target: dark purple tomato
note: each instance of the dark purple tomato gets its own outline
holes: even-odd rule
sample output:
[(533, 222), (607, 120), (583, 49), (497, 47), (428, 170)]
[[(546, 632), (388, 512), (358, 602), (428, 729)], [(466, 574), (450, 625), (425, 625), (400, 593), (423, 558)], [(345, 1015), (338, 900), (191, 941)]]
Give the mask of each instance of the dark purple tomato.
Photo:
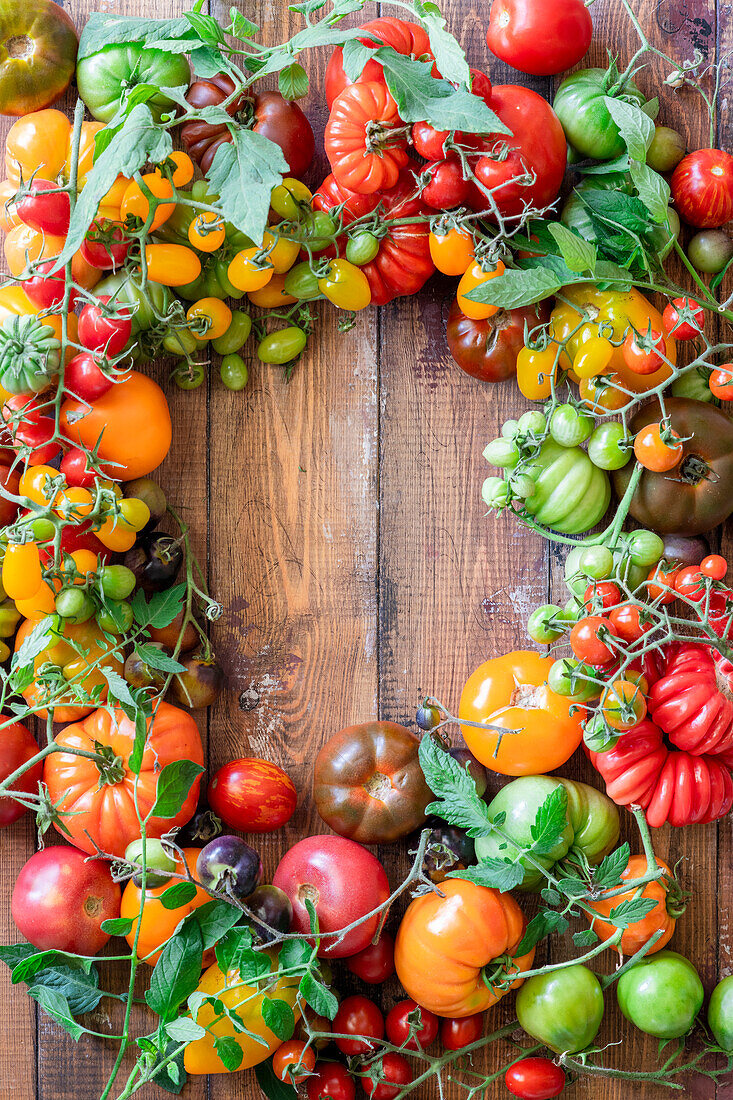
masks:
[(274, 938), (276, 933), (287, 933), (291, 925), (293, 912), (290, 900), (285, 892), (274, 886), (268, 884), (258, 885), (247, 901), (247, 908), (264, 923), (254, 922), (253, 927), (258, 939), (263, 943), (269, 942)]
[(263, 875), (263, 868), (259, 854), (241, 838), (231, 835), (225, 835), (216, 838), (205, 845), (198, 855), (196, 865), (198, 878), (204, 887), (242, 899), (249, 897), (260, 883)]

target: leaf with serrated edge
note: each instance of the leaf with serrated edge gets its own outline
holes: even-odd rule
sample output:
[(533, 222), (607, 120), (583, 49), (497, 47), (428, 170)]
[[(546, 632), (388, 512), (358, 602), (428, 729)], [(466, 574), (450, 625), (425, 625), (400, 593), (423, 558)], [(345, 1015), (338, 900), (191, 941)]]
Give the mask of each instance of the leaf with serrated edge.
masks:
[(431, 47), (437, 67), (444, 79), (454, 84), (469, 85), (471, 78), (469, 66), (464, 52), (457, 40), (446, 28), (446, 21), (437, 5), (430, 0), (415, 0), (415, 6), (418, 16), (428, 32)]
[(185, 802), (196, 779), (204, 770), (202, 766), (190, 760), (183, 759), (174, 761), (164, 767), (159, 774), (157, 784), (156, 799), (151, 816), (167, 819), (175, 817)]
[(640, 198), (657, 224), (664, 224), (668, 220), (671, 195), (671, 188), (665, 179), (658, 173), (645, 164), (631, 159), (630, 164), (630, 173)]
[(526, 873), (526, 869), (520, 861), (503, 860), (493, 857), (482, 861), (479, 865), (460, 870), (449, 872), (447, 877), (466, 880), (479, 885), (505, 892), (510, 891), (522, 883)]
[(630, 157), (638, 161), (645, 161), (647, 150), (654, 136), (655, 127), (652, 120), (639, 106), (611, 96), (604, 96), (604, 103), (619, 130), (622, 139), (627, 147)]
[(561, 914), (550, 910), (541, 910), (531, 919), (526, 928), (523, 938), (514, 953), (517, 958), (527, 953), (549, 934), (557, 931), (562, 932), (567, 928), (568, 922)]
[(628, 866), (630, 855), (630, 845), (625, 842), (603, 859), (593, 872), (593, 881), (595, 886), (600, 887), (611, 888), (621, 883), (621, 876)]
[(189, 1017), (183, 1016), (166, 1024), (165, 1030), (167, 1035), (176, 1042), (191, 1042), (201, 1038), (206, 1034), (205, 1029), (194, 1021)]
[(278, 87), (281, 95), (288, 100), (293, 100), (305, 97), (308, 93), (309, 85), (308, 76), (305, 69), (297, 62), (293, 62), (289, 67), (281, 71), (278, 78)]
[(466, 769), (462, 768), (458, 762), (440, 747), (432, 737), (424, 736), (419, 747), (419, 759), (427, 784), (440, 800), (427, 807), (427, 812), (437, 814), (449, 823), (467, 830), (471, 837), (489, 835), (492, 823), (489, 818), (487, 805), (479, 798), (474, 781)]
[(262, 1014), (264, 1022), (277, 1037), (283, 1041), (290, 1039), (294, 1033), (296, 1020), (292, 1008), (287, 1002), (275, 997), (266, 997), (262, 1003)]
[(549, 854), (555, 849), (562, 839), (568, 824), (567, 817), (567, 791), (562, 785), (558, 785), (545, 799), (538, 809), (534, 823), (530, 827), (530, 834), (532, 838), (531, 852), (541, 856)]
[(312, 1009), (318, 1014), (333, 1020), (338, 1010), (338, 1001), (332, 991), (314, 978), (309, 971), (302, 977), (299, 988), (301, 994)]
[(657, 907), (658, 902), (649, 898), (640, 897), (625, 900), (609, 912), (607, 920), (618, 927), (625, 928), (641, 920)]
[(145, 996), (147, 1003), (165, 1022), (175, 1016), (179, 1007), (197, 987), (200, 973), (203, 953), (203, 946), (200, 927), (193, 921), (185, 923), (179, 931), (166, 943), (153, 971), (149, 988)]
[(217, 150), (208, 173), (208, 181), (211, 188), (219, 196), (215, 205), (224, 218), (248, 236), (257, 244), (261, 244), (267, 223), (272, 189), (281, 183), (283, 175), (288, 173), (288, 165), (279, 146), (255, 131), (239, 127), (232, 124), (232, 142), (223, 142)]
[(550, 223), (549, 231), (555, 240), (562, 255), (564, 261), (569, 269), (577, 273), (588, 272), (593, 273), (597, 257), (596, 247), (593, 243), (585, 240), (561, 223)]

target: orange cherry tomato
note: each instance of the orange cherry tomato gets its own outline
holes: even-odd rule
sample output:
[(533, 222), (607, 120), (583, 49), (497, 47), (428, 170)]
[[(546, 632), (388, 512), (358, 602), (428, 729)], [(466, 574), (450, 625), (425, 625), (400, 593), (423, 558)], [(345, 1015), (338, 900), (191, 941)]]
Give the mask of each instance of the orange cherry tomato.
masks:
[[(187, 881), (180, 859), (176, 859), (176, 863), (181, 872), (180, 876), (171, 877), (165, 884), (147, 888), (143, 899), (142, 889), (131, 880), (126, 885), (122, 895), (120, 916), (134, 921), (132, 927), (126, 938), (129, 945), (133, 949), (138, 920), (141, 919), (137, 948), (137, 957), (151, 966), (155, 965), (167, 940), (172, 936), (180, 922), (193, 911), (211, 900), (210, 895), (201, 888), (197, 887), (195, 896), (189, 901), (172, 909), (166, 909), (160, 898), (170, 886)], [(189, 872), (196, 878), (196, 862), (200, 848), (183, 848), (184, 859)], [(204, 965), (208, 965), (214, 959), (204, 956)]]
[(267, 259), (272, 265), (276, 274), (284, 274), (292, 267), (300, 252), (300, 244), (274, 232), (265, 231), (263, 239), (262, 249), (267, 251)]
[[(662, 933), (646, 954), (652, 954), (664, 948), (674, 933), (676, 920), (684, 910), (671, 870), (664, 861), (657, 859), (657, 863), (665, 871), (665, 877), (646, 884), (640, 894), (637, 888), (607, 898), (603, 896), (589, 906), (601, 918), (609, 916), (612, 910), (624, 902), (639, 897), (656, 901), (655, 907), (641, 919), (632, 923), (624, 930), (620, 943), (613, 948), (627, 957), (631, 957), (647, 944), (656, 932)], [(649, 865), (645, 855), (633, 855), (620, 878), (625, 882), (637, 880), (647, 873)], [(593, 930), (601, 941), (606, 942), (617, 932), (616, 926), (609, 921), (590, 918)]]
[(615, 681), (606, 688), (601, 695), (601, 712), (608, 726), (616, 730), (625, 731), (631, 729), (645, 718), (647, 711), (647, 706), (641, 689), (639, 685), (629, 680), (622, 679)]
[(203, 211), (196, 214), (189, 224), (187, 233), (190, 244), (199, 251), (207, 253), (215, 252), (225, 241), (225, 229), (220, 216), (212, 211)]
[(228, 279), (237, 289), (246, 292), (258, 290), (265, 286), (273, 276), (275, 272), (274, 265), (268, 260), (261, 260), (262, 249), (254, 246), (238, 252), (230, 262), (227, 272)]
[[(34, 173), (44, 179), (68, 181), (71, 173), (72, 125), (68, 117), (58, 110), (50, 108), (28, 114), (18, 119), (11, 128), (6, 139), (5, 163), (8, 180), (17, 186), (22, 178), (27, 182)], [(98, 122), (84, 122), (81, 127), (77, 179), (78, 190), (83, 189), (88, 174), (93, 164), (95, 150), (94, 137), (104, 126)]]
[[(273, 1071), (278, 1079), (288, 1084), (299, 1084), (305, 1081), (315, 1068), (316, 1056), (313, 1046), (307, 1047), (304, 1041), (296, 1040), (291, 1040), (282, 1044), (273, 1056)], [(299, 1071), (295, 1072), (297, 1066)]]
[(15, 599), (16, 609), (25, 619), (38, 621), (55, 612), (55, 595), (61, 586), (59, 580), (52, 584), (46, 580), (33, 595), (26, 599)]
[(624, 384), (620, 376), (613, 372), (607, 373), (605, 372), (590, 378), (581, 378), (579, 386), (579, 392), (583, 404), (593, 412), (601, 414), (610, 411), (615, 411), (624, 407), (631, 398), (617, 386)]
[(725, 401), (733, 401), (733, 365), (727, 364), (712, 371), (708, 383), (711, 392), (718, 400)]
[[(182, 151), (174, 151), (169, 154), (167, 159), (173, 162), (174, 167), (171, 173), (171, 178), (173, 185), (177, 188), (185, 187), (193, 179), (194, 171), (193, 161), (188, 154)], [(163, 173), (160, 167), (155, 169), (154, 174), (163, 179)]]
[(499, 727), (499, 732), (466, 725), (461, 727), (468, 749), (487, 767), (499, 773), (513, 776), (539, 774), (553, 770), (567, 761), (582, 740), (583, 709), (576, 706), (572, 715), (573, 700), (558, 695), (548, 687), (547, 676), (555, 660), (531, 651), (516, 651), (483, 663), (469, 678), (462, 692), (459, 709), (459, 719)]
[(145, 250), (147, 277), (150, 281), (173, 287), (185, 285), (195, 280), (201, 273), (201, 261), (193, 250), (183, 245), (155, 243), (146, 245)]
[(728, 570), (728, 563), (726, 559), (720, 555), (713, 554), (706, 557), (701, 563), (701, 572), (715, 580), (723, 580)]
[(194, 302), (187, 311), (186, 319), (195, 338), (203, 342), (219, 338), (228, 330), (232, 320), (232, 312), (225, 302), (218, 298), (212, 297), (207, 297)]
[(609, 614), (609, 621), (617, 635), (627, 641), (635, 641), (654, 626), (653, 617), (644, 615), (641, 608), (634, 604), (626, 603), (611, 610)]
[[(129, 183), (122, 199), (120, 207), (121, 219), (125, 220), (128, 216), (138, 218), (142, 223), (146, 223), (150, 210), (150, 204), (148, 196), (138, 182), (133, 179)], [(141, 176), (142, 183), (152, 194), (157, 199), (166, 199), (173, 198), (173, 186), (169, 180), (157, 173), (146, 173)], [(176, 202), (160, 202), (155, 209), (149, 231), (153, 232), (167, 221), (173, 213), (176, 207)]]
[(666, 563), (659, 563), (650, 570), (646, 584), (649, 599), (656, 601), (663, 605), (671, 603), (675, 598), (674, 583), (679, 570), (666, 568)]
[[(4, 253), (12, 276), (21, 277), (29, 262), (49, 260), (60, 254), (65, 244), (65, 238), (39, 232), (21, 222), (7, 234), (4, 243)], [(72, 257), (71, 273), (74, 280), (85, 289), (93, 289), (100, 280), (103, 272), (89, 264), (79, 250)]]
[(250, 302), (262, 308), (271, 309), (289, 305), (297, 301), (296, 297), (286, 292), (284, 286), (286, 274), (275, 274), (264, 287), (254, 291), (250, 291), (247, 296)]
[(574, 357), (572, 369), (578, 379), (594, 378), (606, 370), (614, 354), (615, 349), (609, 340), (604, 337), (595, 336), (589, 339), (580, 346)]
[(538, 351), (523, 346), (517, 357), (517, 381), (521, 393), (529, 400), (544, 400), (551, 395), (553, 382), (557, 379), (558, 364), (557, 345), (551, 344), (546, 348)]
[(454, 227), (444, 234), (438, 234), (432, 230), (429, 235), (429, 244), (430, 254), (437, 270), (447, 275), (454, 276), (462, 276), (475, 259), (475, 244), (473, 236), (467, 231)]
[(5, 232), (9, 231), (22, 223), (15, 210), (12, 200), (17, 191), (17, 186), (9, 180), (5, 180), (0, 183), (0, 229)]
[(646, 426), (639, 431), (634, 440), (634, 453), (636, 458), (646, 469), (656, 472), (665, 472), (674, 468), (683, 456), (684, 450), (679, 434), (670, 427), (664, 431), (659, 423), (654, 423)]
[(485, 319), (497, 313), (499, 308), (491, 304), (472, 301), (465, 297), (469, 292), (485, 284), (504, 273), (505, 267), (502, 261), (498, 260), (495, 267), (486, 270), (481, 262), (475, 261), (465, 270), (458, 285), (457, 298), (458, 304), (464, 315), (472, 319)]

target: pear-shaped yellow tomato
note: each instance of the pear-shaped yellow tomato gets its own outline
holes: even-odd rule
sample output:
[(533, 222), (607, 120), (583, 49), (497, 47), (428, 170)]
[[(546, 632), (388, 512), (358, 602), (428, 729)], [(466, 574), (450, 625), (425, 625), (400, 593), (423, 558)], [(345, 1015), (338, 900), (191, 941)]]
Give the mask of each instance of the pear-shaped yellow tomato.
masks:
[(485, 729), (464, 725), (462, 730), (467, 746), (481, 763), (499, 773), (512, 776), (540, 774), (554, 770), (568, 760), (582, 740), (582, 721), (586, 712), (570, 699), (557, 694), (547, 685), (547, 676), (555, 660), (532, 651), (516, 651), (483, 663), (468, 679), (462, 693), (459, 709), (459, 719), (500, 728)]
[[(189, 1074), (229, 1073), (215, 1049), (215, 1039), (225, 1037), (234, 1039), (242, 1050), (242, 1060), (237, 1069), (248, 1069), (264, 1061), (283, 1043), (265, 1024), (262, 1015), (262, 1005), (267, 998), (285, 1001), (298, 1017), (299, 1013), (295, 1004), (299, 981), (297, 977), (277, 978), (269, 988), (260, 980), (259, 988), (243, 983), (236, 968), (224, 974), (216, 962), (203, 973), (198, 988), (199, 992), (218, 999), (228, 1008), (234, 1010), (247, 1031), (236, 1031), (229, 1016), (217, 1014), (213, 1005), (209, 1003), (202, 1004), (195, 1017), (196, 1022), (207, 1029), (205, 1036), (188, 1044), (184, 1053), (184, 1066)], [(277, 969), (277, 953), (269, 950), (272, 971)]]

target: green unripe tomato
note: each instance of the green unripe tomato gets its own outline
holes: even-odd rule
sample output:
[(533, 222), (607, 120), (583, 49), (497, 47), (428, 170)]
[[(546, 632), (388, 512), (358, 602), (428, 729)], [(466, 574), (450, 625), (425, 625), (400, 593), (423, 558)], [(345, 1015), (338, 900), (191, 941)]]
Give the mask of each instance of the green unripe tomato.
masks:
[(552, 415), (550, 423), (550, 434), (557, 443), (565, 447), (577, 446), (586, 440), (591, 434), (594, 428), (594, 420), (589, 416), (581, 412), (570, 404), (564, 404), (556, 407)]
[(558, 605), (548, 604), (537, 608), (530, 616), (528, 621), (527, 630), (529, 637), (538, 644), (549, 644), (560, 638), (566, 631), (566, 623), (558, 622), (562, 617), (562, 610)]
[(627, 546), (630, 559), (634, 565), (649, 568), (657, 563), (664, 553), (664, 544), (662, 538), (654, 532), (641, 529), (630, 533), (627, 540)]
[(333, 218), (324, 211), (316, 210), (306, 216), (303, 222), (306, 239), (311, 249), (315, 252), (321, 251), (330, 245), (335, 238), (337, 227)]
[(579, 556), (578, 565), (583, 574), (593, 580), (600, 580), (610, 577), (614, 564), (612, 552), (605, 546), (598, 545), (585, 548)]
[(619, 1006), (625, 1017), (643, 1032), (661, 1039), (679, 1038), (689, 1032), (703, 1004), (704, 989), (696, 969), (686, 958), (674, 951), (664, 950), (643, 958), (619, 978), (617, 985), (617, 995)]
[(672, 395), (678, 397), (684, 397), (708, 403), (712, 402), (713, 395), (709, 387), (710, 369), (703, 367), (697, 367), (675, 378), (671, 386)]
[(182, 360), (175, 367), (173, 373), (173, 379), (175, 383), (180, 389), (187, 390), (193, 390), (201, 386), (205, 378), (205, 371), (203, 365), (196, 363), (192, 363)]
[(170, 330), (163, 339), (162, 344), (163, 348), (170, 353), (176, 355), (191, 355), (201, 347), (201, 343), (188, 328), (182, 327)]
[(483, 457), (490, 463), (495, 466), (502, 468), (514, 468), (519, 460), (520, 454), (519, 449), (514, 441), (502, 437), (498, 437), (488, 443), (483, 452)]
[(55, 531), (55, 527), (52, 521), (45, 517), (41, 516), (31, 521), (30, 526), (35, 541), (43, 542), (53, 538)]
[(225, 387), (233, 391), (238, 391), (243, 389), (247, 384), (249, 375), (247, 366), (243, 359), (238, 354), (227, 354), (222, 360), (220, 371), (220, 376)]
[(598, 675), (591, 666), (585, 665), (573, 658), (562, 658), (554, 662), (550, 668), (547, 682), (552, 691), (576, 703), (584, 703), (600, 694), (601, 686), (591, 680)]
[(102, 591), (107, 599), (114, 600), (125, 600), (134, 590), (136, 583), (136, 578), (134, 572), (125, 566), (120, 564), (103, 565), (99, 572), (99, 583)]
[(482, 488), (482, 498), (487, 507), (500, 510), (507, 505), (509, 496), (509, 486), (502, 478), (496, 477), (489, 477), (485, 479)]
[(211, 345), (216, 353), (222, 355), (228, 355), (239, 351), (249, 337), (252, 326), (251, 316), (246, 312), (241, 310), (233, 310), (232, 319), (229, 326), (223, 335), (212, 340)]
[(0, 638), (7, 638), (12, 636), (15, 632), (21, 617), (20, 613), (17, 609), (14, 601), (6, 596), (0, 604)]
[(309, 301), (322, 297), (317, 277), (306, 260), (295, 265), (287, 272), (284, 282), (284, 291), (300, 300)]
[(594, 465), (604, 470), (618, 470), (627, 464), (633, 448), (631, 441), (627, 438), (623, 425), (616, 422), (610, 422), (599, 425), (593, 432), (588, 443), (588, 454)]
[(584, 617), (587, 613), (585, 606), (582, 600), (572, 594), (562, 609), (562, 616), (568, 624), (575, 624), (580, 618)]
[[(143, 849), (145, 853), (146, 881), (146, 887), (154, 887), (164, 885), (171, 880), (165, 875), (155, 874), (155, 870), (173, 872), (176, 868), (175, 861), (168, 853), (160, 840), (156, 839), (146, 838), (144, 845), (142, 839), (132, 841), (126, 848), (124, 859), (131, 863), (143, 864)], [(139, 871), (133, 874), (133, 882), (139, 887), (142, 883), (142, 873)]]
[(543, 436), (547, 427), (547, 421), (544, 413), (538, 410), (528, 410), (520, 416), (517, 422), (519, 433), (526, 435), (533, 435), (539, 437)]
[(257, 348), (257, 356), (263, 362), (269, 364), (283, 365), (296, 359), (303, 351), (307, 342), (307, 335), (305, 331), (295, 326), (290, 326), (271, 333), (261, 340)]
[(102, 630), (111, 634), (122, 634), (128, 632), (134, 623), (134, 614), (131, 604), (124, 600), (109, 600), (106, 606), (102, 607), (97, 613), (96, 620)]
[(619, 733), (608, 726), (602, 714), (596, 713), (589, 718), (584, 728), (583, 739), (588, 749), (594, 752), (603, 753), (608, 751), (615, 747), (619, 740)]
[(687, 252), (689, 260), (698, 271), (710, 274), (716, 274), (722, 271), (733, 257), (733, 242), (724, 231), (717, 229), (708, 229), (697, 233), (689, 242)]
[(60, 616), (73, 624), (79, 624), (87, 621), (96, 612), (94, 603), (85, 591), (78, 585), (60, 590), (55, 599), (55, 609)]
[(575, 596), (582, 599), (588, 584), (590, 574), (586, 574), (581, 565), (583, 555), (587, 552), (587, 548), (580, 545), (571, 548), (565, 560), (564, 575), (566, 587)]
[(378, 238), (371, 232), (363, 230), (348, 239), (346, 246), (346, 259), (357, 266), (362, 266), (372, 261), (378, 255), (380, 244)]
[(518, 420), (511, 419), (504, 422), (501, 428), (500, 433), (503, 438), (514, 439), (519, 431)]
[(510, 476), (509, 482), (512, 492), (518, 497), (522, 499), (526, 499), (532, 496), (536, 488), (534, 480), (528, 474), (512, 472)]
[(604, 1012), (604, 1002), (602, 988), (596, 975), (586, 967), (578, 964), (570, 967), (533, 976), (524, 983), (517, 994), (516, 1009), (519, 1022), (527, 1033), (558, 1053), (575, 1053), (590, 1045), (598, 1032)]
[(708, 1008), (707, 1017), (709, 1025), (717, 1043), (723, 1049), (727, 1051), (733, 1051), (733, 976), (727, 976), (718, 983), (712, 993)]
[(685, 155), (686, 149), (685, 141), (680, 133), (669, 127), (657, 125), (650, 145), (647, 151), (646, 161), (649, 167), (658, 172), (669, 172), (673, 170)]

